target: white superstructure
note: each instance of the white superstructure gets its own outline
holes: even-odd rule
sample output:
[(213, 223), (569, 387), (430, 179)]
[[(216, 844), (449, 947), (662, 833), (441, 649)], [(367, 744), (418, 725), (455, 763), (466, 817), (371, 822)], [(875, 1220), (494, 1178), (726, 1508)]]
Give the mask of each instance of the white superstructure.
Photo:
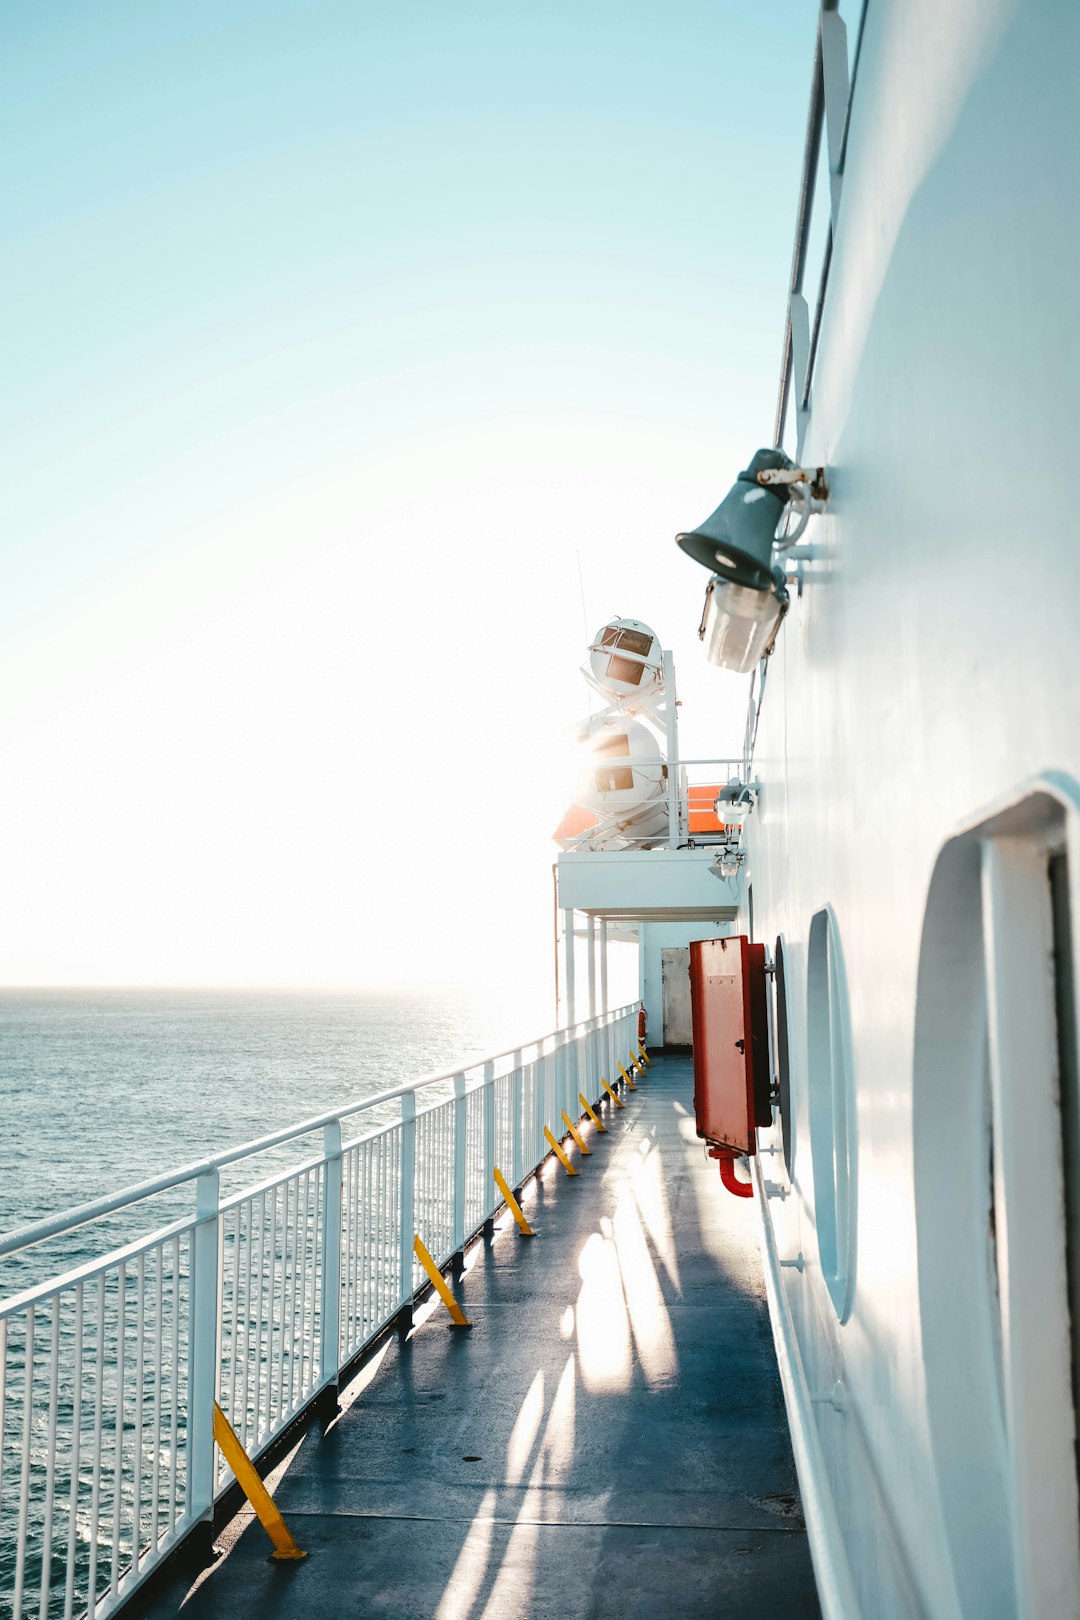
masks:
[[(748, 821), (742, 928), (768, 944), (775, 960), (783, 1048), (788, 1197), (768, 1201), (831, 1496), (863, 1616), (1060, 1616), (1080, 1614), (1080, 1557), (1074, 1403), (1079, 1335), (1070, 1334), (1069, 1275), (1080, 1265), (1075, 961), (1080, 779), (1074, 444), (1080, 353), (1077, 332), (1080, 10), (1053, 0), (977, 5), (868, 0), (862, 21), (824, 10), (816, 101), (825, 110), (816, 209), (831, 218), (824, 282), (796, 262), (782, 440), (792, 457), (827, 468), (829, 507), (810, 521), (760, 708), (754, 767), (761, 802)], [(786, 1182), (779, 1153), (763, 1168)]]

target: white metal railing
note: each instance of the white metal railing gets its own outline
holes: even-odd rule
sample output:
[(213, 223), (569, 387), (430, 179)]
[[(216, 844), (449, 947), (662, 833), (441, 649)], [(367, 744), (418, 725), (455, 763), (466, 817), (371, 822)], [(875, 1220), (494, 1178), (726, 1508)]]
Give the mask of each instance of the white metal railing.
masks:
[[(690, 797), (695, 790), (723, 787), (736, 780), (748, 781), (747, 758), (730, 758), (647, 760), (632, 756), (615, 756), (605, 752), (601, 758), (604, 771), (621, 767), (644, 772), (666, 771), (666, 786), (661, 793), (645, 796), (618, 810), (597, 810), (595, 804), (583, 806), (598, 818), (595, 824), (560, 840), (564, 851), (601, 849), (614, 833), (625, 846), (684, 848), (692, 838), (697, 843), (724, 841), (724, 827), (717, 817), (706, 830), (691, 830), (691, 813), (710, 809), (711, 802)], [(658, 811), (667, 800), (667, 824), (664, 829), (636, 837), (632, 818)], [(655, 780), (645, 785), (655, 789)]]
[[(500, 1207), (493, 1170), (518, 1187), (546, 1156), (545, 1125), (562, 1138), (561, 1111), (579, 1117), (578, 1091), (593, 1099), (636, 1038), (636, 1002), (458, 1069), (419, 1079), (0, 1238), (0, 1259), (96, 1222), (176, 1187), (188, 1187), (193, 1205), (185, 1217), (0, 1302), (0, 1615), (18, 1620), (81, 1616), (106, 1620), (195, 1525), (207, 1520), (232, 1478), (212, 1440), (212, 1402), (219, 1401), (249, 1454), (257, 1457), (411, 1301), (425, 1280), (412, 1251), (416, 1234), (443, 1266)], [(223, 1198), (221, 1169), (291, 1143), (304, 1150), (299, 1163)], [(401, 1117), (361, 1134), (375, 1111), (396, 1100)]]

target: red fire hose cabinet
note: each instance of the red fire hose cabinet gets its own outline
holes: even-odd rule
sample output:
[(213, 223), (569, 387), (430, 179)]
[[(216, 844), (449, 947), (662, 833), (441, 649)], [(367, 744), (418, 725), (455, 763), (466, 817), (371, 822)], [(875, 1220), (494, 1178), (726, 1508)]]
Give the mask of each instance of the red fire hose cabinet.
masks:
[(690, 957), (696, 1133), (715, 1149), (728, 1150), (724, 1156), (756, 1153), (756, 1127), (771, 1124), (768, 1024), (764, 945), (751, 944), (745, 935), (691, 942)]

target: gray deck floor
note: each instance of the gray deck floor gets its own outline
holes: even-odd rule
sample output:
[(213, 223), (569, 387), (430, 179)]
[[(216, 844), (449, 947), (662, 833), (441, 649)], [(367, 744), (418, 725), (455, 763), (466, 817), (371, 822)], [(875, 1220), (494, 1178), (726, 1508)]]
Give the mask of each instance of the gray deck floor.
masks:
[(178, 1573), (134, 1609), (159, 1620), (182, 1612), (186, 1620), (392, 1615), (397, 1620), (640, 1620), (646, 1617), (759, 1616), (772, 1620), (819, 1614), (766, 1308), (752, 1204), (727, 1194), (693, 1134), (690, 1060), (659, 1057), (622, 1112), (606, 1109), (607, 1136), (587, 1130), (592, 1153), (572, 1180), (552, 1161), (526, 1193), (526, 1212), (540, 1235), (525, 1241), (504, 1218), (492, 1242), (474, 1245), (457, 1291), (474, 1327), (451, 1332), (441, 1307), (425, 1306), (410, 1337), (388, 1341), (343, 1396), (343, 1411), (327, 1430), (313, 1422), (277, 1476), (276, 1500), (308, 1559), (301, 1564), (271, 1564), (263, 1531), (245, 1513), (222, 1541), (227, 1550), (195, 1583)]

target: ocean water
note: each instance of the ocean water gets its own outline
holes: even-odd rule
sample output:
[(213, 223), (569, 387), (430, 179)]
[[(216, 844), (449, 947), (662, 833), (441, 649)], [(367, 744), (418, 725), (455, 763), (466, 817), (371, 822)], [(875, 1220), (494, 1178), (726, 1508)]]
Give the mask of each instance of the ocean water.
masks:
[[(0, 1232), (61, 1211), (432, 1072), (442, 1071), (537, 1037), (554, 1021), (541, 996), (517, 998), (479, 986), (468, 990), (368, 990), (349, 993), (113, 990), (0, 991)], [(70, 1289), (60, 1305), (15, 1313), (1, 1342), (6, 1401), (0, 1402), (0, 1620), (11, 1615), (18, 1514), (27, 1513), (26, 1577), (35, 1614), (44, 1558), (51, 1581), (50, 1620), (62, 1613), (69, 1544), (77, 1593), (107, 1588), (114, 1537), (122, 1569), (133, 1555), (135, 1480), (139, 1480), (138, 1540), (150, 1537), (150, 1494), (163, 1515), (184, 1504), (187, 1416), (176, 1375), (189, 1351), (167, 1286), (151, 1260), (143, 1306), (136, 1309), (135, 1276), (89, 1287), (81, 1329)], [(0, 1298), (52, 1279), (192, 1210), (195, 1186), (189, 1183), (0, 1262)], [(239, 1162), (222, 1175), (225, 1194), (310, 1157), (321, 1145), (321, 1132)], [(345, 1136), (362, 1135), (401, 1116), (397, 1100), (347, 1123)], [(162, 1467), (150, 1486), (138, 1458), (143, 1442)], [(135, 1354), (145, 1327), (157, 1346), (157, 1366)], [(104, 1458), (100, 1504), (93, 1466), (96, 1421)], [(421, 1092), (420, 1106), (450, 1092), (445, 1085)], [(25, 1418), (28, 1367), (33, 1369), (29, 1428)], [(160, 1326), (172, 1308), (176, 1341)], [(50, 1356), (57, 1373), (50, 1407)], [(95, 1333), (102, 1371), (94, 1372)]]
[[(77, 1205), (359, 1098), (538, 1035), (555, 1022), (551, 1009), (538, 995), (511, 1006), (506, 995), (476, 989), (375, 989), (350, 992), (183, 990), (0, 990), (0, 1233)], [(0, 1296), (187, 1212), (193, 1193), (186, 1187), (0, 1263)], [(223, 1179), (227, 1190), (249, 1184), (314, 1150), (311, 1139), (236, 1165)], [(364, 1122), (363, 1131), (399, 1117), (394, 1103)]]

